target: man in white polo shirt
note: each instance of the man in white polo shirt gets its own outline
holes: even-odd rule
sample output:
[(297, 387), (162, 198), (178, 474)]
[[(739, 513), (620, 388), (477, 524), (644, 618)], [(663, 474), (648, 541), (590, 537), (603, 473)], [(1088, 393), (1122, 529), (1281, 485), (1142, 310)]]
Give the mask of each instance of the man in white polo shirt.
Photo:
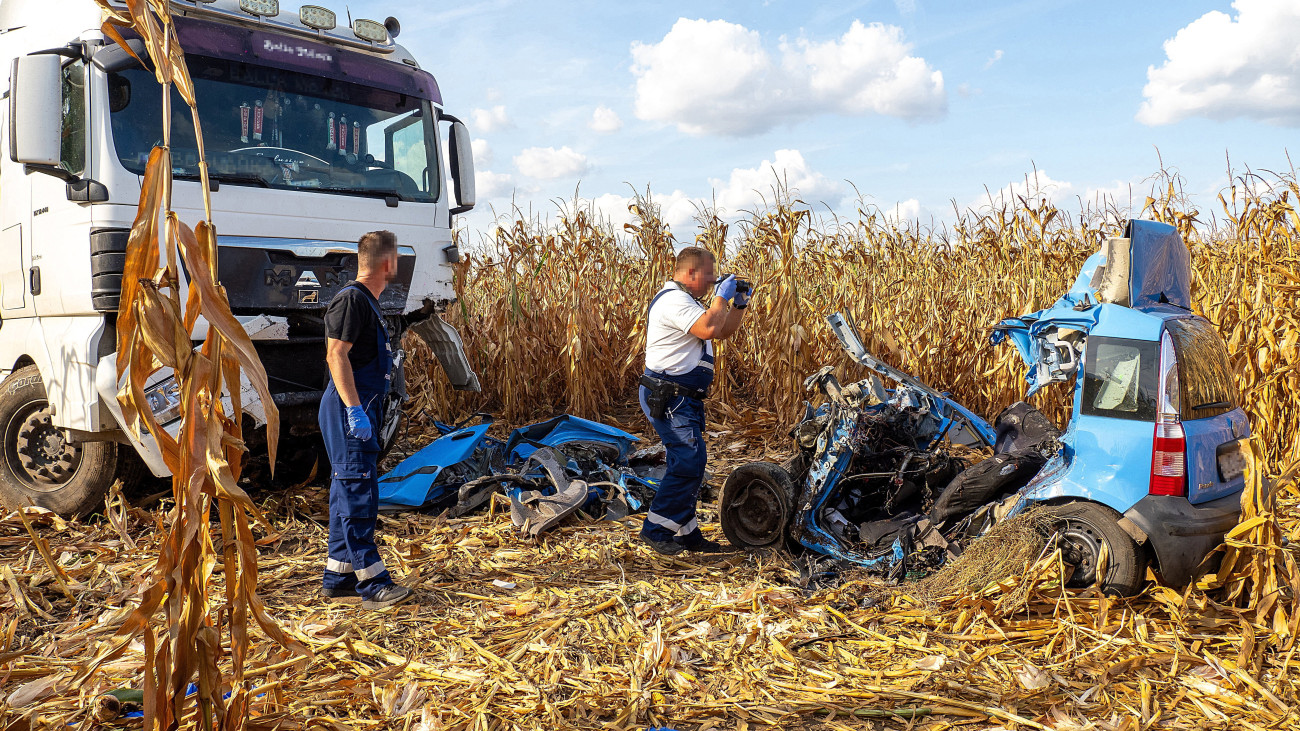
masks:
[[(715, 554), (724, 550), (718, 543), (703, 538), (695, 517), (699, 490), (702, 486), (708, 454), (702, 434), (705, 420), (703, 403), (714, 376), (713, 340), (728, 338), (740, 328), (751, 293), (749, 286), (730, 274), (718, 282), (714, 269), (714, 256), (701, 247), (687, 247), (677, 254), (674, 276), (656, 295), (649, 305), (645, 372), (641, 379), (640, 405), (666, 448), (668, 466), (641, 530), (640, 539), (661, 554), (672, 555), (688, 550)], [(700, 301), (713, 289), (713, 295), (707, 306)]]

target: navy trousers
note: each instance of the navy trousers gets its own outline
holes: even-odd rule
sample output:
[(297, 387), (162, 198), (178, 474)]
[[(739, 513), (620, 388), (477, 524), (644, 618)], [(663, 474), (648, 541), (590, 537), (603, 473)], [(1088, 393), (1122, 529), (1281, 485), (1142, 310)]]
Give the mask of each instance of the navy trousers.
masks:
[[(378, 508), (378, 445), (376, 436), (362, 442), (347, 435), (346, 414), (342, 401), (330, 382), (322, 401), (319, 420), (331, 466), (328, 554), (322, 585), (328, 589), (354, 588), (366, 599), (393, 582), (379, 553), (374, 537)], [(374, 398), (367, 413), (376, 431), (380, 423), (382, 398)]]
[[(696, 518), (697, 504), (707, 462), (707, 449), (703, 436), (705, 418), (703, 401), (694, 398), (678, 397), (669, 404), (663, 418), (657, 419), (651, 417), (647, 401), (648, 390), (642, 385), (639, 392), (641, 407), (666, 448), (666, 472), (652, 501), (642, 529), (642, 536), (661, 542), (676, 542), (688, 546), (698, 545), (703, 539)], [(706, 388), (713, 375), (711, 369), (701, 387)], [(695, 378), (696, 384), (703, 379)]]

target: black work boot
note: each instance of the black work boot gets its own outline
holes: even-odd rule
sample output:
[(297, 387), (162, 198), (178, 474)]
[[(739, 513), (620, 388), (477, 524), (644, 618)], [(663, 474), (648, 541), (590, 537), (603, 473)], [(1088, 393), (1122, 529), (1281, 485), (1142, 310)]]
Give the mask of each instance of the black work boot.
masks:
[(321, 596), (325, 598), (336, 602), (353, 604), (361, 602), (361, 597), (355, 586), (349, 587), (322, 588)]
[(687, 549), (687, 547), (679, 543), (672, 541), (659, 541), (648, 537), (643, 533), (637, 535), (639, 540), (651, 547), (654, 551), (662, 555), (673, 556), (681, 553)]
[(719, 554), (732, 552), (727, 548), (719, 543), (705, 538), (701, 538), (700, 542), (684, 547), (688, 551), (705, 554)]
[(382, 588), (369, 599), (365, 599), (361, 603), (362, 609), (373, 610), (381, 610), (400, 604), (412, 598), (413, 592), (410, 588), (393, 583)]

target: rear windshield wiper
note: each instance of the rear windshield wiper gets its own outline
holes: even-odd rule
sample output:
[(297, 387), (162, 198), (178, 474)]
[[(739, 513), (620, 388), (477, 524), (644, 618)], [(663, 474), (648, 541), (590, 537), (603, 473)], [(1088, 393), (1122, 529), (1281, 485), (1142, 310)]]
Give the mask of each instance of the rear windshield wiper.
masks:
[(1220, 408), (1225, 408), (1233, 405), (1227, 401), (1217, 401), (1202, 404), (1192, 407), (1193, 410), (1204, 410)]

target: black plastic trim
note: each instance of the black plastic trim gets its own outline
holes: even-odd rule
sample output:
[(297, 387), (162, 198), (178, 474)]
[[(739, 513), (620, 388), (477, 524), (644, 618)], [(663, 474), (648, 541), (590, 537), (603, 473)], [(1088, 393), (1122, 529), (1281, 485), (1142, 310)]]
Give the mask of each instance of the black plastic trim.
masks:
[(90, 233), (91, 281), (92, 304), (98, 312), (117, 312), (119, 303), (122, 276), (125, 268), (127, 244), (130, 233), (128, 229), (96, 229)]
[(1146, 533), (1158, 560), (1162, 577), (1170, 586), (1186, 585), (1198, 565), (1222, 541), (1223, 535), (1240, 521), (1241, 505), (1241, 492), (1194, 506), (1184, 497), (1148, 495), (1124, 513), (1124, 517), (1134, 523)]

